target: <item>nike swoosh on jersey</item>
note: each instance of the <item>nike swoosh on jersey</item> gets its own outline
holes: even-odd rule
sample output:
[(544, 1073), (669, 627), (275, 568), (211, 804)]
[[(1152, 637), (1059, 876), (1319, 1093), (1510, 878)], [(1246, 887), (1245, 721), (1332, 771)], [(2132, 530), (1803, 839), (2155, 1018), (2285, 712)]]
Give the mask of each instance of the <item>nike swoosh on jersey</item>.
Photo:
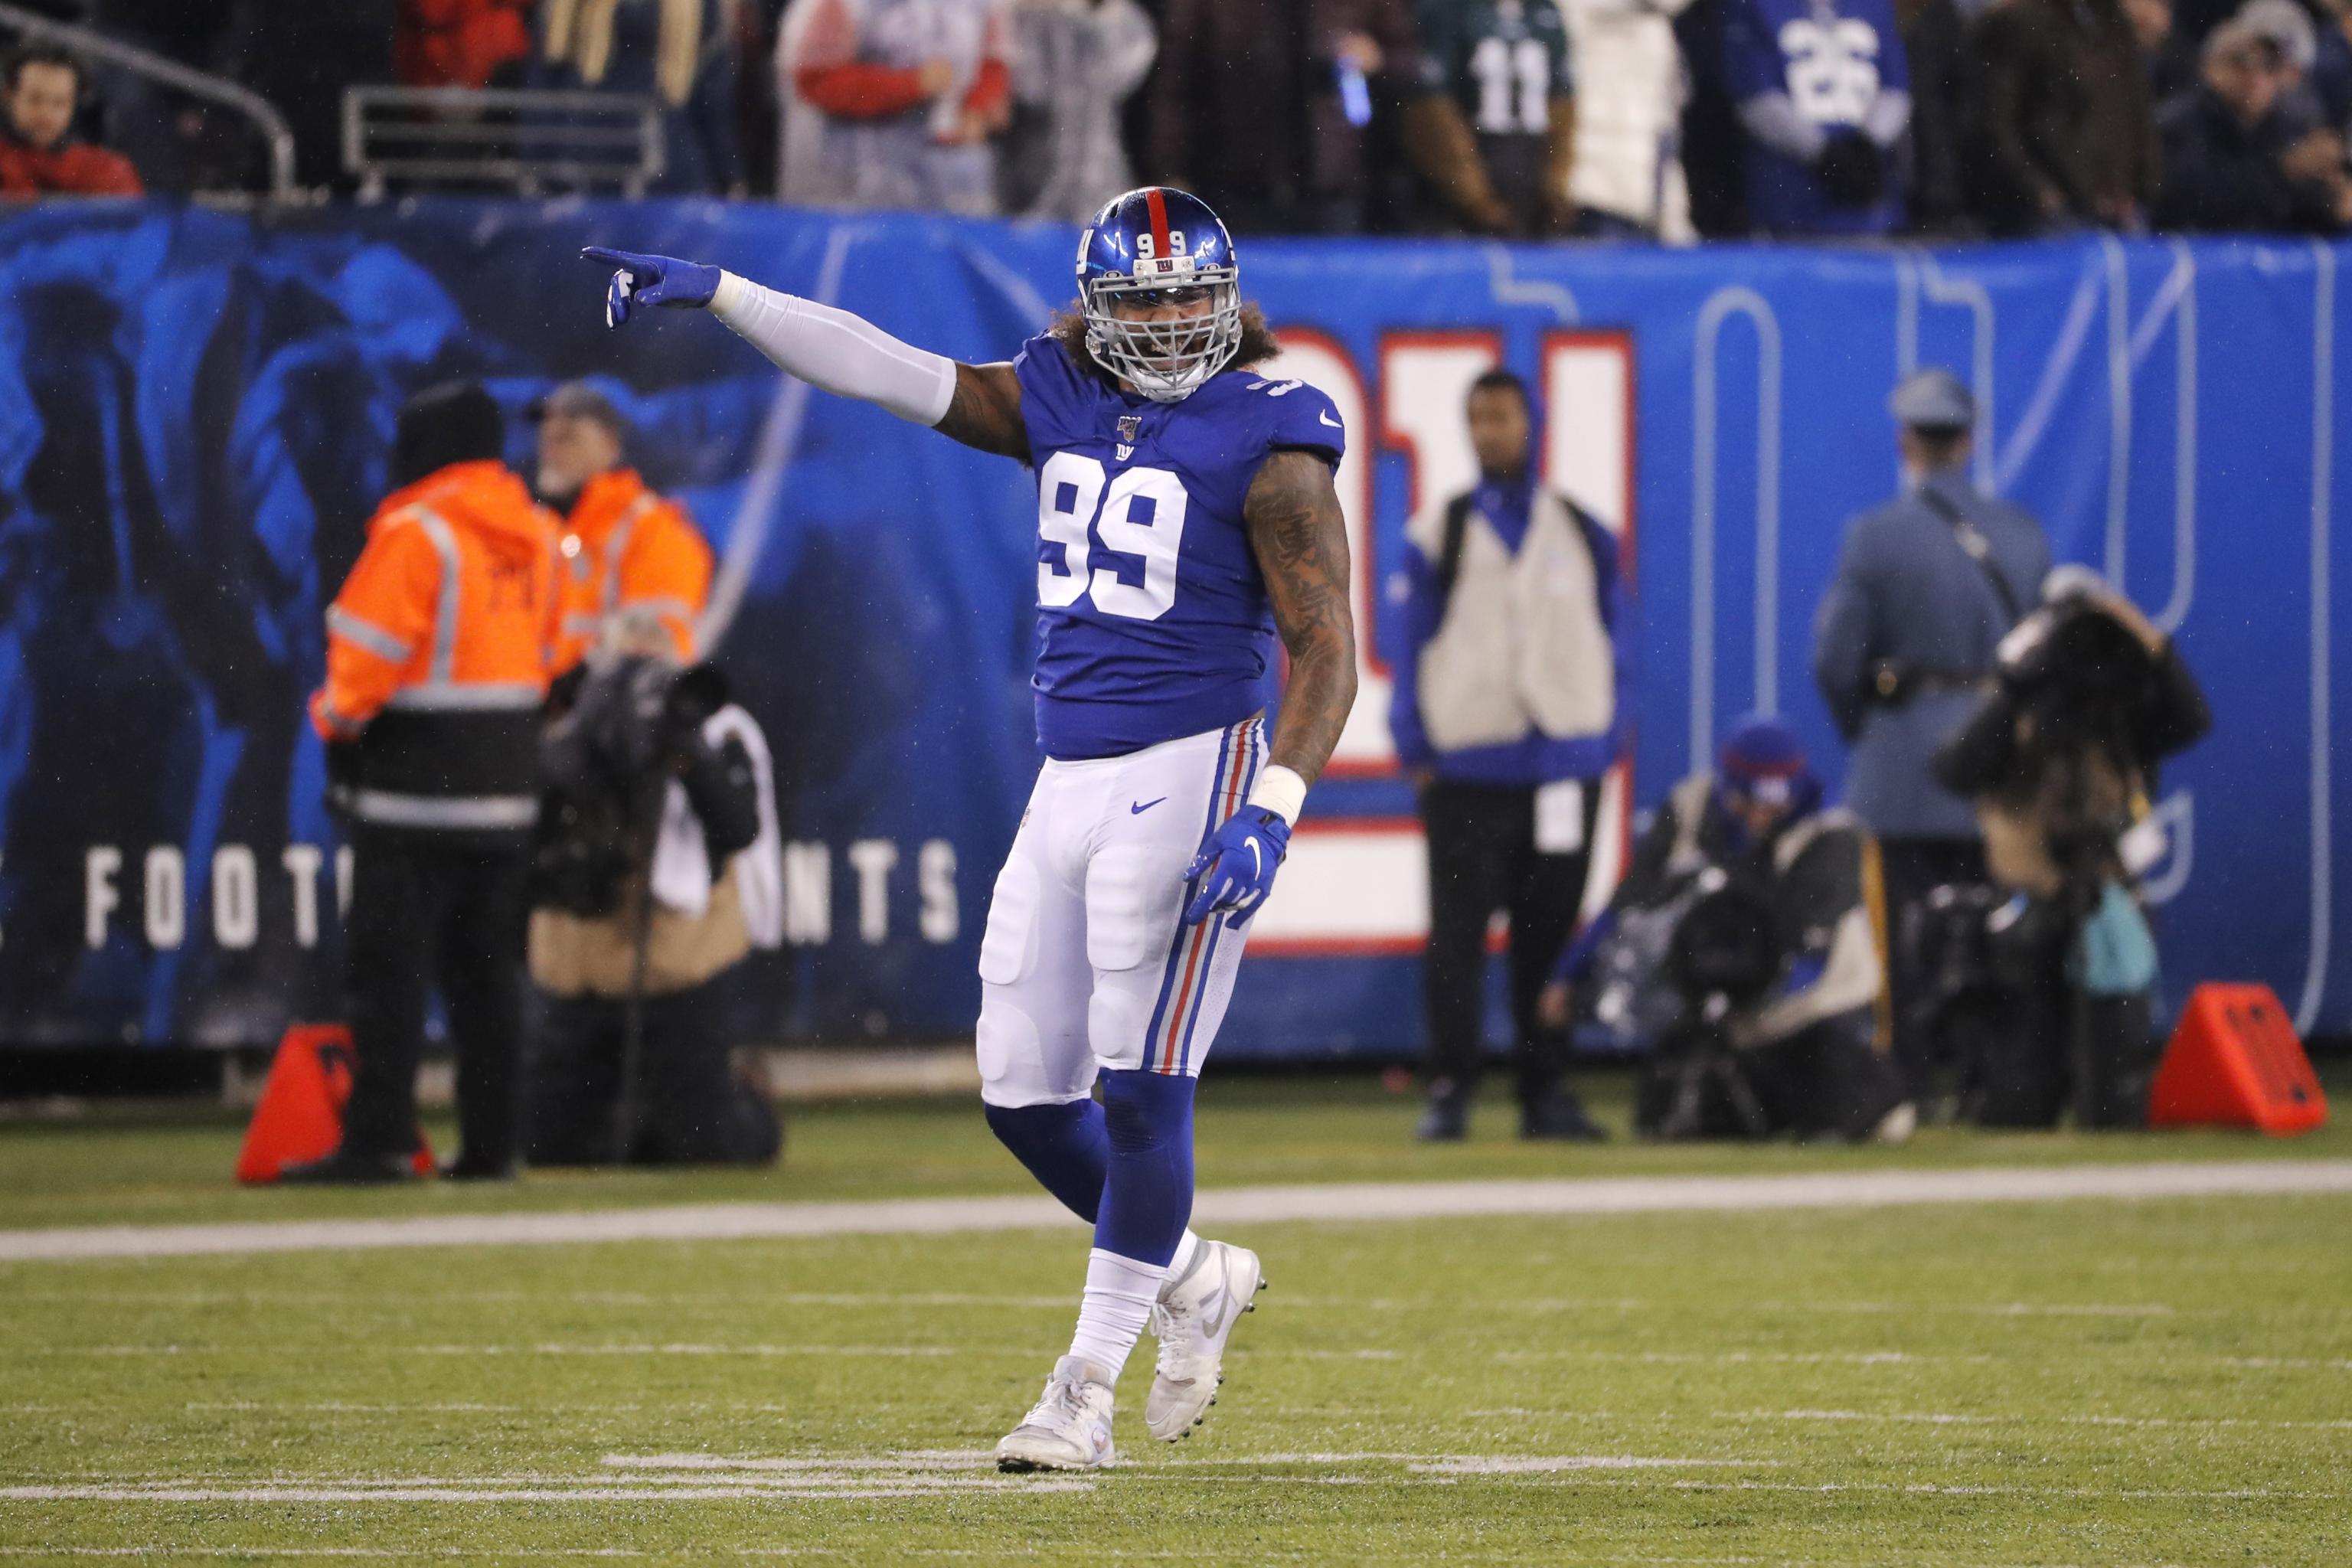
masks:
[(1148, 803), (1131, 804), (1130, 808), (1130, 815), (1139, 815), (1164, 802), (1168, 797), (1163, 796)]

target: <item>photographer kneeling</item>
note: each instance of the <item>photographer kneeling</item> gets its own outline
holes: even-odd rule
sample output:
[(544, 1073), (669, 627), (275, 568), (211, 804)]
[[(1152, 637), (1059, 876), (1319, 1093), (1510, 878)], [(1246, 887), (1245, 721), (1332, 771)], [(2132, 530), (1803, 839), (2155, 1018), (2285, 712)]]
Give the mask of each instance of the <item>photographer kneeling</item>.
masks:
[(782, 939), (782, 863), (767, 745), (751, 715), (728, 701), (723, 679), (709, 665), (679, 669), (660, 624), (635, 625), (626, 610), (609, 623), (604, 649), (557, 687), (541, 750), (547, 784), (535, 847), (529, 967), (546, 1005), (530, 1061), (527, 1155), (533, 1165), (772, 1163), (781, 1149), (782, 1129), (770, 1096), (730, 1067), (718, 980), (755, 945), (774, 948)]
[(1675, 787), (1636, 847), (1633, 864), (1609, 905), (1564, 952), (1542, 1004), (1548, 1022), (1565, 1026), (1580, 994), (1585, 1020), (1654, 1055), (1636, 1107), (1637, 1131), (1657, 1138), (1796, 1136), (1902, 1142), (1916, 1122), (1895, 1068), (1875, 1047), (1884, 978), (1867, 894), (1874, 847), (1852, 813), (1823, 807), (1822, 790), (1792, 731), (1774, 719), (1746, 719), (1723, 743), (1717, 773), (1695, 775)]
[(2131, 884), (2162, 850), (2147, 815), (2157, 762), (2201, 738), (2211, 723), (2204, 696), (2168, 640), (2137, 609), (2086, 569), (2068, 566), (2050, 574), (2042, 603), (2000, 644), (1994, 685), (1933, 761), (1938, 782), (1973, 802), (1984, 829), (1991, 877), (2013, 897), (1987, 918), (1956, 904), (1938, 1009), (1943, 1027), (1974, 1026), (1962, 1113), (1986, 1127), (2053, 1127), (2070, 1103), (2078, 1127), (2140, 1127), (2158, 1047), (2152, 1017), (2158, 961), (2152, 934)]

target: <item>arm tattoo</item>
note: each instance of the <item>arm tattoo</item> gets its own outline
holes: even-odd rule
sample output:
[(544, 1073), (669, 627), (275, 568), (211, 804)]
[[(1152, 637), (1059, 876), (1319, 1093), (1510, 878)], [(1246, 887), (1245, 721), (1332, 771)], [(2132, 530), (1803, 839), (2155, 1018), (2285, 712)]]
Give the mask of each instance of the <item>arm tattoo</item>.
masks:
[(1016, 373), (1009, 362), (980, 365), (959, 363), (956, 367), (956, 385), (949, 409), (934, 427), (953, 439), (983, 451), (1027, 461), (1030, 456), (1027, 434), (1021, 409), (1022, 395)]
[(1328, 763), (1356, 696), (1357, 674), (1349, 583), (1349, 551), (1345, 521), (1328, 462), (1311, 451), (1277, 449), (1265, 461), (1251, 485), (1244, 507), (1244, 524), (1268, 587), (1276, 624), (1292, 662), (1269, 760), (1294, 770), (1311, 784)]

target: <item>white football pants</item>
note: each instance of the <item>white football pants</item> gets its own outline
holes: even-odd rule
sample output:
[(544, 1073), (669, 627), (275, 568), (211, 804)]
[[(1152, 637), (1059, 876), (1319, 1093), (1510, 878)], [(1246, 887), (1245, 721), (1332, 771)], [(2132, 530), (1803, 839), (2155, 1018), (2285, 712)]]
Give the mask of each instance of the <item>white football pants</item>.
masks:
[(1260, 714), (1237, 724), (1107, 760), (1045, 763), (1009, 857), (995, 884), (978, 966), (984, 990), (975, 1037), (984, 1101), (1003, 1108), (1086, 1099), (1103, 1068), (1197, 1075), (1227, 1007), (1250, 922), (1229, 928), (1223, 911), (1192, 927), (1180, 921), (1188, 893), (1185, 872), (1206, 836), (1243, 804), (1265, 758), (1265, 723)]

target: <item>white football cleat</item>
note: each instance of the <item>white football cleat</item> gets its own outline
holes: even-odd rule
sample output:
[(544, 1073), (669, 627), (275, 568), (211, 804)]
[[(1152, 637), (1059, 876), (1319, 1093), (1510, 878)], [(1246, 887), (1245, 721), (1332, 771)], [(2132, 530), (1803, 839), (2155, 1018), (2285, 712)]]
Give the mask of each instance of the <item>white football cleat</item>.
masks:
[(1112, 1436), (1114, 1390), (1098, 1367), (1074, 1355), (1058, 1360), (1041, 1397), (1021, 1425), (999, 1442), (996, 1451), (999, 1469), (1007, 1472), (1094, 1469), (1117, 1463)]
[(1205, 1421), (1207, 1409), (1217, 1401), (1223, 1349), (1240, 1315), (1255, 1310), (1255, 1293), (1266, 1288), (1257, 1255), (1244, 1247), (1202, 1239), (1186, 1273), (1168, 1284), (1153, 1311), (1152, 1329), (1159, 1341), (1156, 1375), (1146, 1402), (1146, 1425), (1152, 1436), (1167, 1442), (1180, 1441)]
[(1918, 1120), (1916, 1107), (1912, 1101), (1906, 1100), (1890, 1110), (1874, 1126), (1870, 1137), (1875, 1142), (1886, 1145), (1898, 1146), (1906, 1142), (1916, 1130)]

